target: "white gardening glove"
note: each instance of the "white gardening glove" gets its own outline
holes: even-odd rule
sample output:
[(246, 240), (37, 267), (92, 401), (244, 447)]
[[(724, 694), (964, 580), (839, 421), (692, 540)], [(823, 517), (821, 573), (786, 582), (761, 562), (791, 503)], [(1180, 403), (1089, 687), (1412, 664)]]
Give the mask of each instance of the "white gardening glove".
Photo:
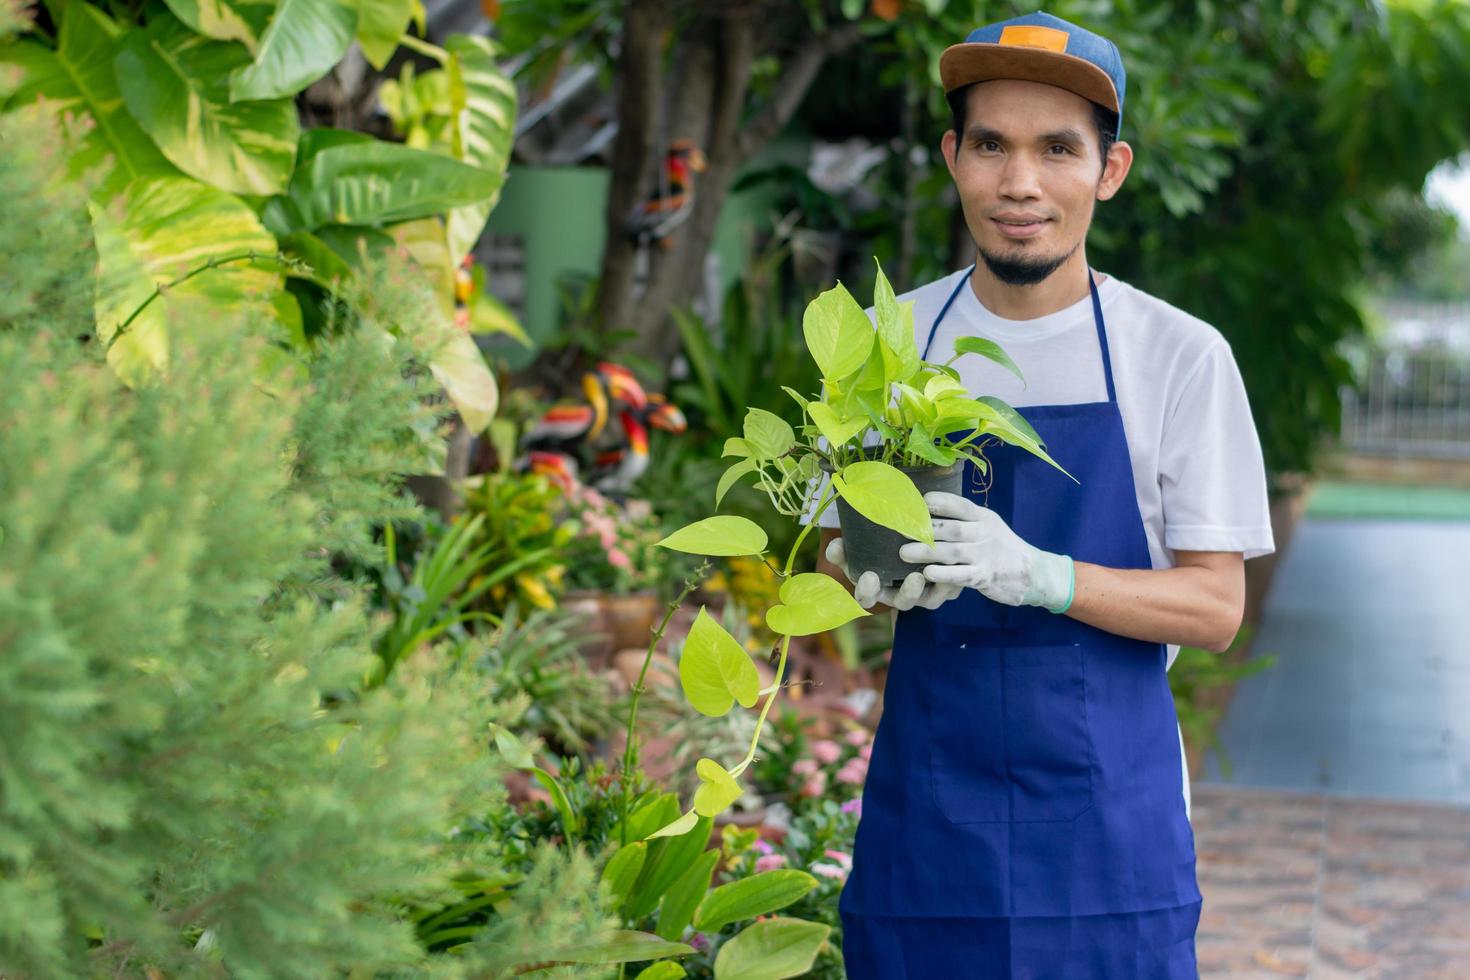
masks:
[(1054, 613), (1064, 612), (1071, 606), (1075, 584), (1072, 557), (1043, 551), (1023, 541), (997, 513), (955, 493), (932, 491), (923, 496), (933, 520), (935, 543), (933, 547), (914, 541), (900, 547), (900, 557), (911, 562), (936, 562), (923, 568), (924, 577), (933, 583), (954, 584), (974, 588), (994, 601), (1011, 606), (1040, 606)]
[(878, 601), (896, 610), (906, 610), (917, 606), (933, 610), (944, 602), (959, 595), (964, 586), (932, 583), (920, 572), (910, 573), (899, 587), (880, 586), (880, 579), (876, 572), (866, 570), (854, 582), (846, 564), (845, 547), (840, 536), (830, 542), (826, 552), (827, 560), (838, 567), (854, 586), (854, 598), (865, 609), (870, 608)]

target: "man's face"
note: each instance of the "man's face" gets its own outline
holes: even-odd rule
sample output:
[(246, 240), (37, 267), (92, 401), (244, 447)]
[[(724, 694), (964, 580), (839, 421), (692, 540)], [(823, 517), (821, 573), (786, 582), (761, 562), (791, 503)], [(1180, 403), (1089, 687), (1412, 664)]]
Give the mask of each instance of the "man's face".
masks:
[(1043, 268), (1042, 278), (1082, 244), (1091, 222), (1095, 201), (1113, 197), (1132, 157), (1125, 144), (1115, 144), (1105, 173), (1091, 103), (1079, 96), (1055, 86), (1020, 80), (995, 80), (974, 85), (969, 92), (964, 134), (945, 133), (943, 148), (972, 237), (994, 271), (998, 262)]

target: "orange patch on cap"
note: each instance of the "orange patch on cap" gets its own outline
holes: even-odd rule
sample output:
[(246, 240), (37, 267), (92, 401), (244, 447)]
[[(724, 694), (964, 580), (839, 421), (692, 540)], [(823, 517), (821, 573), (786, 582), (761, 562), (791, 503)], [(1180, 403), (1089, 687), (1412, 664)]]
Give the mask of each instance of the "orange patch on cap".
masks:
[(1064, 53), (1068, 44), (1069, 36), (1066, 32), (1052, 28), (1030, 25), (1011, 25), (1003, 28), (998, 44), (1003, 45), (1034, 47)]

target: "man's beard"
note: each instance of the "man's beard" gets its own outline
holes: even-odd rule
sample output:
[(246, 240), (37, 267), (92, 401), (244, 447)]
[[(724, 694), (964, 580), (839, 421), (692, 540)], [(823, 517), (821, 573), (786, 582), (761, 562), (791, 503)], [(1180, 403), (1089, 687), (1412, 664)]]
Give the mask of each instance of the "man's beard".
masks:
[(993, 275), (1006, 285), (1029, 286), (1043, 281), (1059, 268), (1077, 249), (1077, 245), (1065, 253), (1051, 257), (1037, 257), (1021, 255), (1001, 255), (988, 252), (977, 244), (977, 251)]

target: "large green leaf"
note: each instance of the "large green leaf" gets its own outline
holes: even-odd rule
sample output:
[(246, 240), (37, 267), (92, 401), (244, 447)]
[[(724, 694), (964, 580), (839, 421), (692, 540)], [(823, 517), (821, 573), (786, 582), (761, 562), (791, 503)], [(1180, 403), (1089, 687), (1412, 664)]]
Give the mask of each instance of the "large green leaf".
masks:
[(101, 168), (105, 178), (94, 196), (101, 200), (109, 198), (140, 177), (158, 177), (178, 174), (178, 170), (163, 156), (126, 109), (114, 75), (113, 62), (123, 29), (94, 6), (77, 2), (63, 16), (56, 51), (28, 39), (0, 48), (0, 61), (18, 66), (22, 73), (22, 82), (11, 98), (11, 106), (34, 102), (38, 96), (46, 97), (45, 109), (58, 114), (69, 113), (89, 118), (94, 124), (68, 162), (68, 172), (72, 177), (92, 168)]
[(633, 930), (614, 930), (609, 939), (602, 942), (547, 950), (546, 959), (554, 961), (593, 964), (632, 962), (656, 959), (695, 952), (694, 948), (683, 943), (669, 942), (651, 934)]
[(819, 951), (829, 935), (831, 927), (825, 924), (780, 916), (754, 923), (721, 946), (715, 960), (715, 980), (781, 980), (806, 974), (811, 968)]
[[(453, 35), (444, 44), (451, 57), (446, 66), (452, 108), (453, 154), (457, 159), (503, 179), (511, 155), (517, 106), (516, 86), (497, 68), (495, 44), (488, 38), (476, 35)], [(448, 216), (449, 249), (457, 260), (474, 247), (499, 196), (498, 184), (496, 190), (485, 199), (453, 209)]]
[(280, 0), (251, 62), (233, 70), (229, 82), (230, 98), (235, 101), (273, 99), (293, 96), (324, 75), (342, 58), (356, 31), (358, 14), (355, 6), (346, 0)]
[(833, 486), (841, 497), (851, 506), (870, 521), (897, 531), (914, 540), (933, 545), (933, 529), (928, 510), (921, 494), (911, 480), (899, 470), (881, 461), (860, 461), (849, 465), (832, 477)]
[(818, 885), (817, 879), (807, 872), (794, 869), (774, 869), (724, 884), (710, 891), (699, 904), (692, 923), (699, 932), (715, 933), (730, 923), (759, 916), (787, 907), (801, 898)]
[(231, 103), (226, 80), (229, 72), (250, 59), (239, 44), (205, 39), (171, 16), (156, 16), (145, 30), (130, 32), (116, 58), (117, 81), (130, 112), (168, 159), (185, 172), (205, 182), (235, 193), (267, 195), (284, 191), (293, 168), (299, 131), (297, 111), (291, 99)]
[(741, 478), (757, 469), (758, 465), (757, 461), (748, 458), (739, 460), (723, 473), (717, 485), (715, 499), (716, 509), (720, 506), (723, 498), (727, 493)]
[(194, 31), (206, 37), (224, 41), (237, 41), (244, 45), (252, 55), (257, 50), (261, 28), (268, 22), (274, 4), (270, 2), (242, 2), (238, 0), (165, 0), (171, 11)]
[(451, 317), (453, 304), (453, 277), (442, 222), (429, 218), (395, 225), (391, 230), (397, 242), (429, 279), (441, 306), (441, 316), (433, 323), (418, 324), (408, 338), (426, 359), (431, 372), (442, 385), (469, 430), (477, 435), (487, 427), (498, 409), (498, 383), (471, 335), (455, 326)]
[[(117, 327), (153, 293), (155, 287), (221, 259), (251, 252), (273, 255), (277, 245), (250, 208), (236, 197), (186, 177), (138, 180), (110, 204), (90, 204), (99, 265), (96, 304), (98, 338), (109, 343)], [(279, 273), (241, 261), (204, 271), (177, 285), (149, 305), (109, 347), (108, 358), (125, 382), (134, 383), (168, 363), (170, 312), (204, 301), (217, 315), (233, 313), (252, 303), (268, 304), (280, 281)]]
[(659, 546), (686, 553), (713, 556), (732, 556), (755, 555), (763, 553), (768, 543), (766, 532), (758, 525), (746, 518), (730, 515), (719, 515), (698, 521), (677, 530), (655, 543)]
[(726, 714), (737, 699), (743, 707), (752, 707), (757, 700), (759, 688), (759, 676), (749, 654), (702, 606), (687, 637), (679, 663), (679, 669), (682, 689), (691, 706), (704, 715), (716, 717)]
[(766, 614), (767, 625), (778, 634), (788, 636), (809, 635), (829, 630), (855, 619), (870, 615), (843, 586), (830, 576), (819, 573), (802, 573), (787, 579), (780, 588), (779, 594), (782, 604), (772, 607)]
[(714, 818), (698, 814), (691, 810), (688, 815), (690, 827), (679, 833), (666, 836), (650, 835), (649, 839), (655, 840), (635, 888), (629, 914), (636, 921), (651, 913), (665, 893), (707, 847)]
[(653, 964), (641, 971), (633, 980), (679, 980), (688, 974), (681, 964), (671, 960), (664, 960)]
[(486, 199), (498, 191), (504, 177), (430, 151), (415, 149), (398, 144), (374, 141), (331, 146), (321, 150), (296, 170), (288, 192), (308, 231), (327, 224), (371, 225), (441, 214), (452, 208)]
[(839, 283), (810, 302), (803, 314), (803, 331), (806, 344), (824, 379), (833, 382), (841, 381), (863, 366), (874, 343), (875, 333), (871, 322), (844, 286)]
[(697, 908), (708, 893), (714, 868), (722, 856), (720, 848), (712, 848), (701, 853), (669, 889), (662, 900), (656, 932), (660, 937), (670, 940), (677, 940), (691, 921)]
[(358, 15), (356, 35), (365, 57), (374, 68), (381, 71), (391, 58), (414, 10), (414, 0), (356, 0)]

